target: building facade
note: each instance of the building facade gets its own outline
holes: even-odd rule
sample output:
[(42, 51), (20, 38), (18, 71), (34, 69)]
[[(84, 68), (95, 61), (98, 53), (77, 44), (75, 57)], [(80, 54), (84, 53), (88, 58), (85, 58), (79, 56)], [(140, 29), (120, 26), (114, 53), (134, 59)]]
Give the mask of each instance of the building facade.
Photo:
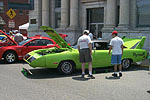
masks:
[[(24, 24), (28, 22), (29, 20), (29, 9), (24, 9), (23, 7), (28, 5), (25, 5), (29, 3), (29, 0), (0, 0), (0, 28), (1, 30), (5, 29), (8, 33), (11, 30), (19, 30), (19, 26)], [(10, 10), (11, 9), (13, 10)]]
[(89, 31), (93, 33), (95, 39), (100, 38), (98, 37), (105, 39), (111, 39), (111, 32), (115, 30), (119, 31), (119, 36), (136, 37), (136, 38), (140, 36), (147, 36), (146, 41), (144, 47), (144, 49), (150, 51), (150, 38), (149, 40), (150, 34), (150, 1), (148, 0), (34, 0), (34, 9), (29, 12), (29, 19), (30, 24), (29, 29), (29, 36), (33, 36), (37, 34), (39, 34), (47, 36), (48, 35), (44, 33), (38, 28), (41, 26), (49, 26), (55, 29), (59, 33), (63, 33), (68, 34), (67, 41), (68, 42), (72, 45), (76, 43), (79, 36), (81, 36), (84, 29), (86, 29), (91, 30)]

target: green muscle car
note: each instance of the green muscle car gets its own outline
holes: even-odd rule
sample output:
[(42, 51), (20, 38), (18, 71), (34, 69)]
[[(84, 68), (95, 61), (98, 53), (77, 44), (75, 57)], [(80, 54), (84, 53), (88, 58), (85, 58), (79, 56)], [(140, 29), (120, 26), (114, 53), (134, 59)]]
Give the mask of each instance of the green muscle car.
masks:
[[(61, 48), (55, 48), (57, 47), (44, 49), (35, 50), (31, 52), (29, 52), (25, 57), (24, 55), (24, 59), (31, 67), (36, 68), (36, 67), (51, 68), (58, 68), (60, 72), (64, 73), (65, 74), (70, 74), (75, 70), (73, 69), (77, 69), (81, 68), (81, 64), (79, 61), (79, 54), (78, 50), (73, 48), (69, 46), (67, 42), (66, 42), (60, 37), (56, 31), (49, 27), (45, 26), (41, 26), (41, 29), (49, 35), (60, 47)], [(132, 62), (137, 62), (145, 60), (147, 55), (147, 51), (143, 49), (142, 48), (144, 44), (146, 37), (141, 37), (141, 39), (127, 38), (123, 38), (124, 44), (124, 50), (122, 58), (122, 61), (123, 69), (128, 69), (130, 66)], [(104, 67), (108, 67), (112, 66), (111, 63), (111, 56), (108, 55), (109, 50), (109, 41), (107, 40), (93, 40), (93, 49), (92, 53), (93, 59), (93, 68)], [(88, 67), (86, 64), (86, 68)]]

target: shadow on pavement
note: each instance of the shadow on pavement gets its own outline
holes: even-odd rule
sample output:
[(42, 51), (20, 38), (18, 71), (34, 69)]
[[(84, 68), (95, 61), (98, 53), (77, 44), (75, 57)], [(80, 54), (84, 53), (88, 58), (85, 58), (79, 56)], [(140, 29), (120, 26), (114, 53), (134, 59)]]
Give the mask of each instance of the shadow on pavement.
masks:
[[(32, 75), (26, 76), (27, 78), (34, 79), (38, 79), (53, 78), (59, 78), (68, 77), (72, 77), (73, 80), (83, 81), (87, 81), (90, 79), (88, 78), (82, 79), (81, 76), (81, 69), (79, 69), (75, 70), (72, 74), (68, 75), (66, 75), (59, 73), (57, 69), (55, 68), (56, 69), (52, 68), (43, 68), (37, 69), (38, 68), (34, 69), (28, 69), (34, 74)], [(93, 74), (109, 73), (113, 73), (113, 67), (107, 67), (105, 68), (94, 68), (93, 70)], [(138, 70), (149, 70), (149, 68), (141, 67), (137, 66), (133, 66), (128, 69), (126, 70), (123, 70), (123, 72), (140, 71)], [(116, 77), (110, 76), (106, 76), (105, 79), (114, 80), (120, 79), (120, 77), (114, 78)], [(85, 73), (88, 74), (88, 69), (86, 69)], [(148, 74), (150, 75), (150, 71)]]
[(113, 80), (120, 79), (120, 77), (118, 77), (108, 76), (110, 77), (106, 76), (105, 79)]
[(56, 68), (42, 68), (38, 69), (27, 69), (33, 74), (31, 75), (27, 74), (29, 75), (24, 75), (23, 71), (22, 74), (28, 78), (33, 79), (40, 79), (53, 78), (69, 77), (78, 76), (79, 74), (79, 72), (78, 71), (73, 73), (74, 74), (68, 75), (60, 74)]
[[(21, 60), (17, 61), (14, 63), (10, 63), (13, 64), (27, 64), (25, 61)], [(9, 63), (6, 63), (6, 62), (2, 60), (1, 62), (0, 60), (0, 65), (7, 64)]]
[(82, 81), (87, 81), (91, 78), (83, 78), (80, 76), (76, 77), (72, 77), (73, 80)]
[(146, 92), (150, 94), (150, 90), (149, 90)]
[[(31, 75), (26, 75), (27, 78), (34, 79), (40, 79), (51, 78), (55, 78), (68, 77), (72, 77), (72, 79), (80, 81), (86, 81), (90, 79), (88, 78), (82, 79), (81, 76), (81, 69), (76, 70), (70, 75), (68, 75), (60, 74), (56, 68), (55, 69), (53, 68), (38, 68), (34, 69), (29, 69), (29, 71), (33, 74)], [(113, 74), (113, 67), (109, 67), (104, 68), (94, 68), (93, 70), (93, 74), (107, 73), (110, 72), (110, 73), (112, 72)], [(144, 70), (148, 70), (148, 68), (146, 68), (135, 66), (133, 66), (127, 70), (122, 71), (124, 72), (131, 71)], [(119, 77), (115, 78), (111, 76), (108, 76), (104, 78), (112, 80), (115, 79), (120, 79)], [(88, 74), (88, 69), (86, 69), (85, 73)]]

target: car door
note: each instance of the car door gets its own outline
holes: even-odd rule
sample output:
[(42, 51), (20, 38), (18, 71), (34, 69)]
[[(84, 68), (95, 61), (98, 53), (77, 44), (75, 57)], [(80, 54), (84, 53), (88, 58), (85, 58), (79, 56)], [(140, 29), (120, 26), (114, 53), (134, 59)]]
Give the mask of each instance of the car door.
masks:
[[(35, 39), (31, 41), (24, 45), (22, 51), (22, 55), (24, 56), (29, 52), (34, 51), (32, 50), (42, 49), (46, 48), (53, 47), (53, 42), (51, 40), (43, 39)], [(48, 44), (49, 44), (49, 45), (48, 46)], [(50, 44), (51, 44), (51, 45), (50, 46)]]
[(106, 67), (111, 65), (111, 56), (108, 55), (108, 52), (110, 51), (106, 50), (93, 50), (92, 57), (93, 55), (93, 67)]
[(103, 67), (110, 66), (111, 62), (111, 56), (108, 55), (109, 49), (108, 51), (109, 47), (107, 46), (109, 46), (107, 42), (93, 42), (93, 49), (94, 49), (92, 54), (93, 58), (93, 66), (98, 67)]

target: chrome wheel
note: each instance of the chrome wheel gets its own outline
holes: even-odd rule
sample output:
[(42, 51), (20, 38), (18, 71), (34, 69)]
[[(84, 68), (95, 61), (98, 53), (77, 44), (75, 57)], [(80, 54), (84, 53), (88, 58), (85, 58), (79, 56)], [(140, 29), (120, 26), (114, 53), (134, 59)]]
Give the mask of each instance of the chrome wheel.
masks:
[(8, 63), (12, 63), (16, 61), (16, 54), (13, 52), (6, 52), (4, 56), (5, 61)]
[(123, 59), (122, 62), (122, 68), (124, 69), (128, 69), (130, 67), (131, 63), (132, 62), (128, 59)]
[(74, 69), (73, 64), (72, 63), (68, 61), (65, 61), (61, 63), (59, 67), (59, 71), (64, 74), (71, 74)]

